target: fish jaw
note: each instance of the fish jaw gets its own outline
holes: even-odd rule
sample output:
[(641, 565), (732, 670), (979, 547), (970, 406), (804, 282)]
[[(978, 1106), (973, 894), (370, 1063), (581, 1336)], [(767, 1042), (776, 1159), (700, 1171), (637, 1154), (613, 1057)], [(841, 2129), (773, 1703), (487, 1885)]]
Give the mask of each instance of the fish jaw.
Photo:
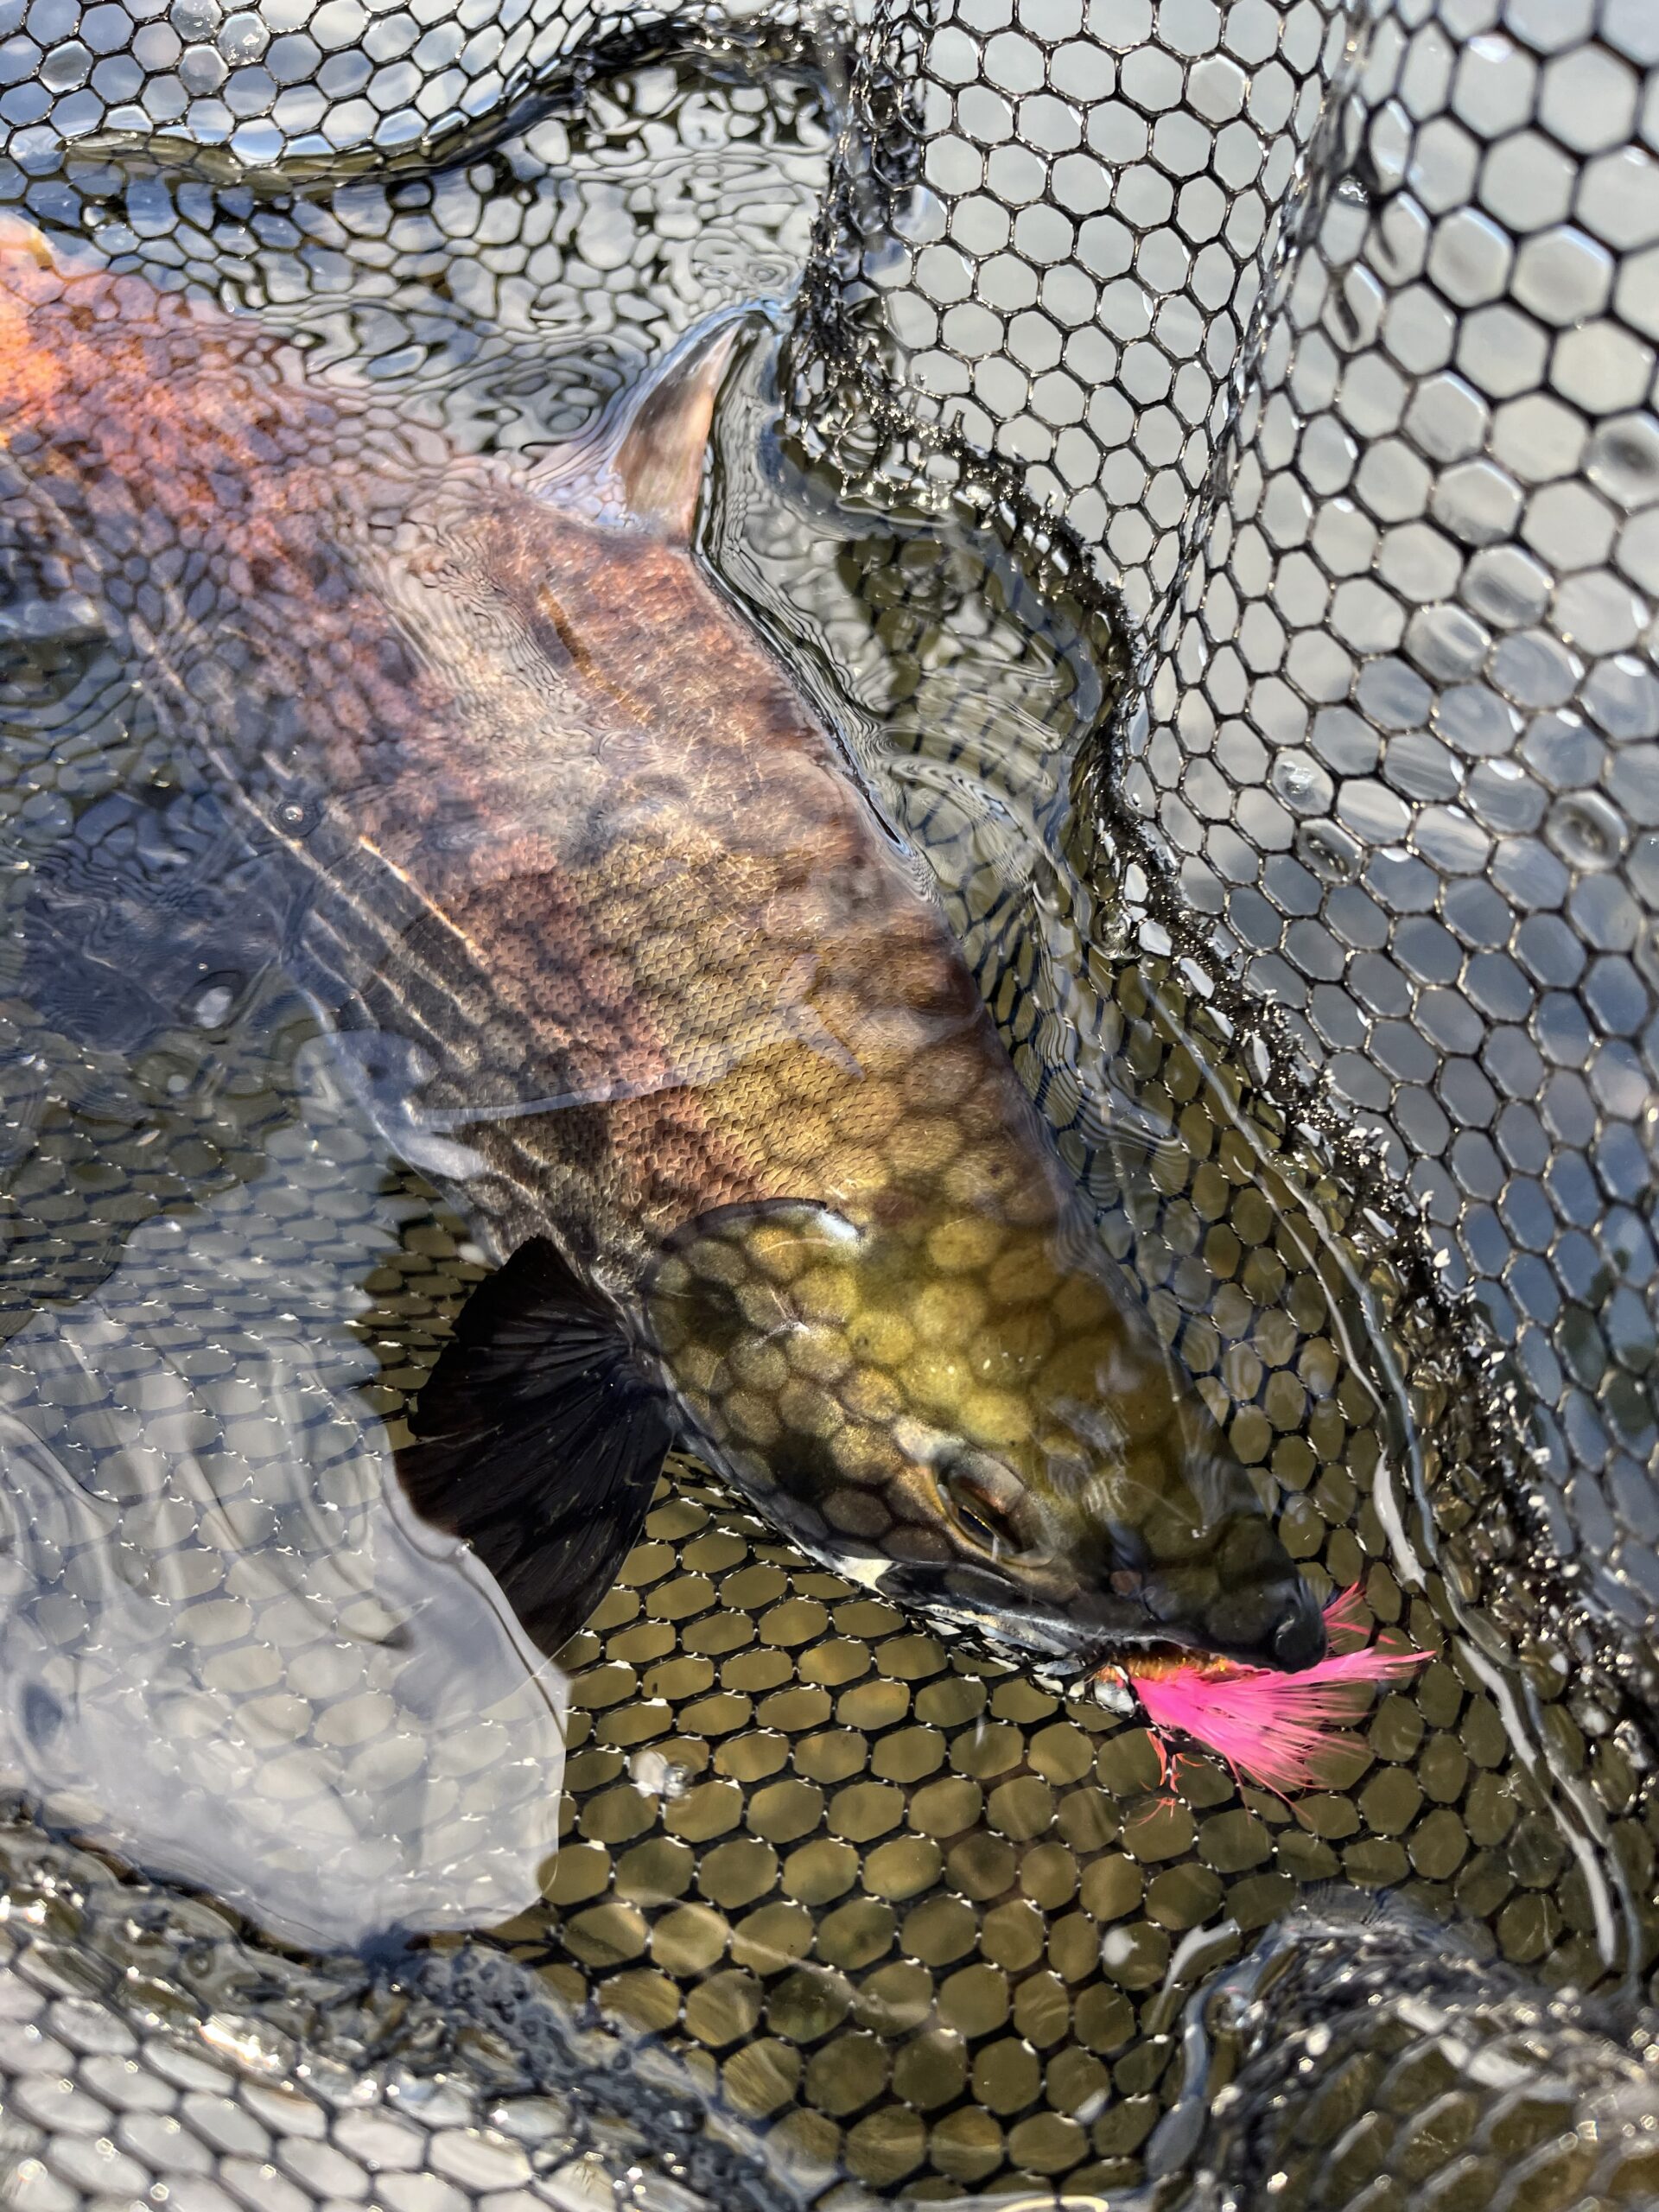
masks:
[(1191, 1665), (1230, 1664), (1258, 1673), (1294, 1675), (1319, 1666), (1326, 1654), (1326, 1636), (1318, 1598), (1293, 1566), (1230, 1588), (1205, 1578), (1198, 1589), (1173, 1576), (1149, 1576), (1132, 1595), (1079, 1582), (1046, 1589), (995, 1580), (961, 1565), (946, 1572), (897, 1560), (871, 1586), (885, 1596), (976, 1634), (982, 1642), (1039, 1661), (1060, 1675), (1090, 1675), (1115, 1667), (1130, 1671), (1152, 1653), (1182, 1652)]
[[(673, 1236), (645, 1291), (646, 1328), (692, 1442), (808, 1552), (880, 1594), (1060, 1675), (1082, 1675), (1154, 1644), (1288, 1673), (1318, 1664), (1326, 1647), (1318, 1603), (1280, 1543), (1246, 1473), (1135, 1318), (1113, 1303), (1102, 1283), (1069, 1272), (1047, 1228), (964, 1213), (888, 1230), (811, 1202), (780, 1200), (718, 1209)], [(1005, 1303), (974, 1281), (976, 1251)]]
[[(1201, 1561), (1150, 1572), (1143, 1586), (1154, 1641), (1185, 1648), (1200, 1655), (1278, 1673), (1297, 1674), (1319, 1665), (1327, 1655), (1327, 1629), (1318, 1598), (1288, 1558), (1252, 1493), (1249, 1509), (1241, 1506), (1219, 1523)], [(1249, 1482), (1236, 1464), (1222, 1464), (1221, 1477), (1234, 1491)], [(1205, 1471), (1214, 1479), (1214, 1464)]]

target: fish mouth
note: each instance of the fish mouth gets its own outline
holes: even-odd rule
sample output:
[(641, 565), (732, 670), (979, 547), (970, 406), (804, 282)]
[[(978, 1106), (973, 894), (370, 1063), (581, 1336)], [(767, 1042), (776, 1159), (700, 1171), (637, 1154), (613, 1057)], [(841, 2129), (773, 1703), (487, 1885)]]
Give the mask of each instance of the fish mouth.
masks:
[(1127, 1616), (1109, 1624), (1078, 1618), (1077, 1610), (1052, 1606), (1017, 1607), (940, 1585), (905, 1563), (893, 1561), (871, 1580), (884, 1597), (914, 1608), (947, 1634), (967, 1634), (997, 1654), (1059, 1682), (1076, 1683), (1186, 1669), (1244, 1668), (1293, 1674), (1318, 1664), (1327, 1650), (1324, 1617), (1311, 1587), (1297, 1576), (1295, 1592), (1287, 1592), (1266, 1637), (1241, 1643), (1207, 1637), (1199, 1628), (1157, 1619), (1141, 1601), (1106, 1598), (1103, 1602)]
[[(1327, 1656), (1326, 1626), (1319, 1599), (1301, 1576), (1228, 1596), (1195, 1618), (1159, 1618), (1155, 1587), (1128, 1599), (1111, 1593), (1081, 1592), (1073, 1605), (1009, 1606), (992, 1593), (915, 1586), (920, 1579), (899, 1567), (883, 1580), (887, 1593), (913, 1605), (945, 1627), (976, 1635), (997, 1652), (1067, 1681), (1205, 1668), (1246, 1668), (1294, 1675), (1318, 1665)], [(1118, 1617), (1103, 1621), (1104, 1611)]]
[(1206, 1662), (1294, 1675), (1317, 1666), (1327, 1656), (1327, 1631), (1320, 1601), (1300, 1574), (1281, 1581), (1229, 1593), (1191, 1618), (1160, 1618), (1155, 1600), (1148, 1605), (1151, 1618), (1146, 1627), (1127, 1634), (1108, 1632), (1101, 1637), (1093, 1664), (1111, 1666), (1126, 1650), (1134, 1654), (1143, 1671), (1163, 1666), (1191, 1666)]

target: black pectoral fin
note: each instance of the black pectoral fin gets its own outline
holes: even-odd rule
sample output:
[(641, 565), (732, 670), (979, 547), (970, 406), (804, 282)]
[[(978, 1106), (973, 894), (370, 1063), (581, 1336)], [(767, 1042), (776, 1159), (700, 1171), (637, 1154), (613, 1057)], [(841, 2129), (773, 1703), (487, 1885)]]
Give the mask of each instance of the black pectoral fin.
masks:
[(411, 1421), (415, 1440), (398, 1454), (398, 1473), (410, 1503), (423, 1518), (467, 1540), (493, 1574), (530, 1637), (550, 1655), (580, 1628), (613, 1583), (639, 1530), (674, 1431), (668, 1405), (613, 1315), (575, 1278), (551, 1243), (534, 1239), (481, 1286), (461, 1313), (454, 1336), (421, 1391)]

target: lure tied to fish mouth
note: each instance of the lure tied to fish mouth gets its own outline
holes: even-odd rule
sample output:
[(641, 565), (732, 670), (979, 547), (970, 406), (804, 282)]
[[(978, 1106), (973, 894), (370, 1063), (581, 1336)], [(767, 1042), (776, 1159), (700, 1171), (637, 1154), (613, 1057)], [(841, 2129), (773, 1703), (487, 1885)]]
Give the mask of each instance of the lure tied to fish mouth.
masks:
[[(692, 335), (582, 443), (544, 467), (435, 450), (369, 391), (318, 388), (258, 326), (120, 276), (72, 276), (0, 241), (0, 434), (11, 446), (7, 495), (64, 556), (195, 771), (214, 779), (305, 892), (296, 960), (334, 1044), (342, 1081), (396, 1151), (445, 1185), (499, 1269), (473, 1296), (416, 1404), (398, 1472), (418, 1511), (474, 1545), (542, 1648), (556, 1650), (613, 1582), (673, 1442), (692, 1444), (805, 1550), (867, 1587), (1069, 1678), (1150, 1643), (1285, 1672), (1319, 1665), (1326, 1625), (1235, 1453), (1109, 1266), (941, 913), (829, 730), (700, 563), (692, 544), (715, 398), (737, 332), (733, 320)], [(123, 563), (172, 533), (192, 550), (135, 591)]]
[(1091, 1688), (1104, 1708), (1126, 1717), (1142, 1713), (1152, 1732), (1167, 1782), (1183, 1745), (1194, 1743), (1213, 1752), (1241, 1779), (1255, 1782), (1279, 1794), (1338, 1786), (1348, 1755), (1362, 1748), (1348, 1729), (1366, 1711), (1376, 1688), (1409, 1676), (1434, 1656), (1421, 1650), (1385, 1649), (1366, 1643), (1365, 1609), (1358, 1585), (1333, 1596), (1323, 1611), (1329, 1655), (1288, 1682), (1269, 1671), (1215, 1658), (1196, 1659), (1172, 1651), (1132, 1654), (1096, 1674)]

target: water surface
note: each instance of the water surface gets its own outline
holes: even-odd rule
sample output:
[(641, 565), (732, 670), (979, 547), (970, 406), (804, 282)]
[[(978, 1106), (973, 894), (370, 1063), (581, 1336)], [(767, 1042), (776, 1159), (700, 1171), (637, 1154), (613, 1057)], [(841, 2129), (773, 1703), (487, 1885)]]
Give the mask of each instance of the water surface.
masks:
[[(1376, 1709), (1343, 1786), (1284, 1803), (1193, 1756), (1166, 1788), (1145, 1732), (966, 1653), (807, 1561), (691, 1467), (676, 1464), (616, 1590), (552, 1670), (538, 1663), (480, 1574), (399, 1510), (388, 1469), (405, 1408), (483, 1267), (480, 1248), (363, 1109), (286, 958), (289, 887), (183, 764), (45, 547), (10, 541), (3, 678), (4, 1338), (6, 1767), (48, 1813), (155, 1872), (198, 1884), (288, 1942), (347, 1942), (397, 1929), (489, 1929), (555, 1991), (672, 2042), (738, 2109), (871, 2187), (943, 2193), (1129, 2183), (1182, 2081), (1181, 1997), (1320, 1884), (1382, 1886), (1553, 1982), (1599, 1980), (1646, 1955), (1652, 1852), (1640, 1790), (1644, 1735), (1522, 1640), (1460, 1345), (1249, 1027), (1248, 1011), (1212, 1005), (1172, 931), (1124, 924), (1141, 859), (1109, 805), (1101, 765), (1122, 671), (1109, 617), (965, 509), (814, 461), (785, 421), (776, 344), (758, 334), (724, 402), (702, 537), (714, 571), (788, 660), (959, 931), (990, 1006), (1125, 1268), (1317, 1582), (1362, 1586), (1373, 1612), (1436, 1658)], [(319, 389), (372, 386), (399, 422), (460, 450), (543, 456), (692, 321), (732, 302), (786, 304), (825, 173), (827, 130), (810, 92), (685, 68), (643, 70), (469, 168), (285, 200), (107, 162), (30, 191), (31, 212), (83, 251), (212, 296), (292, 340)]]

